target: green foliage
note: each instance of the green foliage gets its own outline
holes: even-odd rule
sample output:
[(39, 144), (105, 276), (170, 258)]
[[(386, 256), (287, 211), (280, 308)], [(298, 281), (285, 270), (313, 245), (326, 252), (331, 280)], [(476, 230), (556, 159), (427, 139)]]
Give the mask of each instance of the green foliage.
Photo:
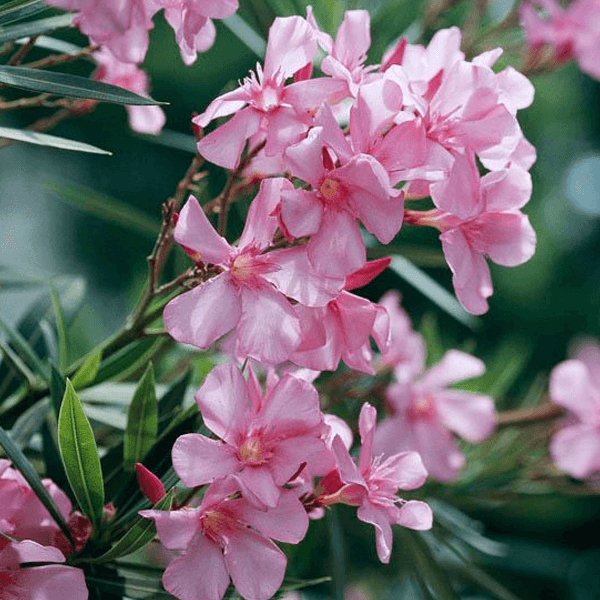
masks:
[(35, 36), (51, 32), (56, 29), (71, 26), (74, 15), (68, 14), (55, 16), (12, 26), (7, 28), (0, 29), (0, 44), (25, 37)]
[(124, 461), (126, 470), (132, 470), (137, 462), (141, 462), (147, 453), (153, 446), (157, 438), (158, 424), (158, 408), (155, 390), (155, 382), (153, 366), (150, 362), (138, 385), (127, 413), (127, 424), (124, 436)]
[(66, 389), (59, 415), (58, 424), (58, 438), (60, 453), (69, 483), (83, 513), (89, 517), (96, 530), (102, 519), (104, 499), (104, 486), (100, 462), (94, 434), (71, 382), (67, 380)]
[(98, 349), (86, 357), (81, 365), (77, 370), (71, 380), (72, 385), (76, 389), (85, 388), (94, 382), (99, 371), (102, 355), (102, 350)]
[(48, 6), (41, 0), (15, 0), (4, 3), (0, 8), (0, 27), (15, 21), (20, 20), (46, 10), (48, 10)]

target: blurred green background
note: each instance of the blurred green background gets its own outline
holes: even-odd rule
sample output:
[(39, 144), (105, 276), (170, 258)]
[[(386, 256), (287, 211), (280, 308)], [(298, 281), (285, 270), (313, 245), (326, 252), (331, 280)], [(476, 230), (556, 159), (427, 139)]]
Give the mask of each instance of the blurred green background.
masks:
[[(144, 67), (152, 78), (152, 97), (167, 102), (167, 133), (154, 142), (131, 133), (122, 107), (101, 104), (93, 113), (61, 123), (52, 133), (112, 150), (112, 157), (79, 154), (16, 144), (1, 150), (0, 187), (0, 266), (41, 279), (61, 275), (81, 275), (87, 283), (87, 301), (70, 329), (74, 358), (115, 331), (123, 322), (140, 291), (146, 276), (145, 258), (153, 245), (152, 225), (160, 220), (160, 206), (173, 192), (194, 154), (189, 121), (193, 112), (201, 112), (218, 93), (246, 75), (259, 59), (226, 27), (217, 21), (217, 43), (190, 68), (183, 65), (171, 30), (159, 14), (152, 32), (150, 48)], [(526, 136), (538, 150), (538, 160), (532, 170), (535, 192), (526, 210), (538, 235), (538, 252), (530, 262), (515, 269), (492, 268), (495, 294), (477, 332), (461, 325), (405, 281), (389, 271), (363, 292), (375, 301), (389, 287), (398, 287), (415, 324), (434, 313), (445, 344), (474, 348), (475, 353), (487, 360), (503, 340), (511, 340), (516, 352), (527, 356), (527, 367), (512, 386), (505, 407), (518, 406), (523, 393), (539, 373), (545, 374), (566, 356), (568, 340), (581, 333), (600, 336), (600, 85), (571, 65), (555, 73), (535, 77), (536, 98), (533, 106), (518, 115)], [(535, 495), (496, 505), (467, 507), (486, 524), (491, 536), (510, 545), (508, 557), (487, 560), (505, 584), (526, 598), (590, 600), (600, 598), (598, 501), (589, 498), (539, 497)], [(314, 1), (314, 10), (322, 28), (334, 31), (346, 7), (368, 7), (373, 17), (371, 62), (378, 61), (384, 48), (406, 31), (413, 34), (424, 8), (413, 1), (349, 2)], [(404, 227), (393, 246), (451, 291), (449, 270), (442, 264), (436, 232)], [(80, 209), (86, 194), (70, 203), (58, 189), (82, 187), (115, 199), (143, 216), (137, 226), (112, 222)], [(275, 14), (305, 13), (302, 0), (241, 0), (241, 17), (263, 36)], [(391, 574), (376, 565), (371, 529), (361, 525), (346, 549), (347, 572), (368, 579), (370, 571)], [(330, 573), (327, 524), (313, 529), (306, 544), (315, 546), (313, 554), (303, 551), (304, 563), (297, 564), (297, 575)], [(2, 289), (0, 279), (0, 313), (13, 323), (43, 290), (36, 287)], [(420, 598), (418, 591), (389, 587), (378, 591), (380, 598)], [(41, 110), (3, 117), (3, 122), (23, 125), (49, 113)], [(440, 26), (460, 22), (466, 9), (460, 8), (441, 19)], [(86, 75), (94, 68), (91, 63), (69, 67), (69, 71)], [(58, 36), (83, 46), (86, 42), (73, 31)], [(399, 556), (390, 569), (400, 569), (403, 541), (398, 538), (395, 554)], [(213, 184), (217, 192), (221, 175), (214, 168)], [(493, 10), (503, 12), (508, 7), (495, 1)], [(342, 511), (340, 523), (348, 525), (347, 515)], [(44, 55), (35, 48), (31, 58)], [(509, 55), (506, 62), (519, 64)], [(488, 598), (467, 594), (465, 598)]]

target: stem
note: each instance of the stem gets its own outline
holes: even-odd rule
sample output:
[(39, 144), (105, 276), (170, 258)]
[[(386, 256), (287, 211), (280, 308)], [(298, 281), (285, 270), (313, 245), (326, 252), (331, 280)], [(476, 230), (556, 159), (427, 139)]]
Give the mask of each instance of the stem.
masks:
[(29, 39), (9, 60), (7, 64), (11, 66), (15, 66), (20, 64), (22, 60), (30, 51), (34, 46), (38, 37), (37, 35), (29, 38)]
[(10, 110), (27, 108), (47, 106), (47, 102), (51, 95), (48, 93), (44, 93), (36, 96), (25, 98), (20, 98), (14, 101), (0, 102), (0, 110)]
[(80, 59), (87, 58), (101, 47), (95, 45), (93, 46), (89, 46), (76, 53), (69, 53), (50, 55), (50, 56), (22, 65), (25, 67), (35, 69), (40, 69), (54, 66), (60, 64), (76, 61)]
[(547, 403), (538, 407), (505, 411), (498, 414), (497, 423), (499, 427), (513, 425), (526, 424), (555, 419), (563, 415), (564, 411), (561, 407), (550, 403)]

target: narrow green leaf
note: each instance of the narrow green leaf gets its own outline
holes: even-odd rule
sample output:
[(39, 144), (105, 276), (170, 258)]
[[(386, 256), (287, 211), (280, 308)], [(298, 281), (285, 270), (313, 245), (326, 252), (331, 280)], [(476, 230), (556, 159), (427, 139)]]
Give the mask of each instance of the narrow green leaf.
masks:
[(71, 534), (63, 517), (60, 513), (52, 498), (42, 483), (40, 478), (31, 464), (6, 431), (0, 426), (0, 444), (4, 449), (5, 453), (26, 480), (44, 506), (69, 540), (71, 540)]
[(8, 23), (23, 19), (37, 13), (48, 9), (48, 6), (44, 4), (43, 0), (13, 0), (15, 1), (5, 3), (0, 9), (0, 25), (4, 25)]
[(10, 364), (14, 370), (20, 374), (24, 381), (31, 387), (35, 384), (35, 376), (23, 361), (19, 357), (4, 341), (0, 339), (0, 350), (4, 356), (8, 364)]
[(461, 323), (472, 329), (476, 329), (481, 326), (481, 321), (466, 311), (452, 294), (431, 277), (415, 265), (403, 257), (397, 255), (393, 257), (389, 268), (413, 286), (451, 316)]
[(9, 27), (0, 30), (0, 44), (10, 41), (25, 37), (30, 37), (40, 35), (64, 27), (68, 27), (72, 24), (73, 18), (73, 14), (62, 14), (64, 15), (55, 16), (19, 24)]
[(130, 230), (155, 238), (160, 228), (160, 223), (145, 213), (119, 200), (78, 185), (50, 182), (47, 187), (58, 194), (61, 200), (86, 213), (116, 224)]
[[(76, 151), (94, 154), (107, 155), (112, 155), (112, 153), (88, 144), (51, 135), (32, 131), (12, 128), (2, 126), (0, 129), (0, 138), (5, 138), (21, 142), (30, 143), (36, 145)], [(0, 72), (0, 80), (2, 79)]]
[(265, 58), (266, 46), (266, 42), (261, 35), (260, 35), (245, 22), (239, 14), (235, 14), (221, 21), (248, 49), (249, 49), (261, 59)]
[(31, 347), (19, 332), (11, 327), (10, 325), (0, 318), (0, 330), (3, 330), (7, 334), (9, 342), (13, 347), (15, 351), (19, 356), (35, 374), (47, 381), (46, 371), (39, 358)]
[[(85, 559), (86, 562), (93, 563), (105, 563), (128, 555), (145, 546), (153, 539), (156, 534), (155, 524), (153, 520), (136, 515), (132, 522), (128, 524), (127, 532), (105, 553), (98, 558)], [(157, 503), (153, 507), (154, 510), (162, 510), (167, 511), (171, 509), (174, 497), (173, 491), (171, 491)]]
[(91, 427), (71, 382), (67, 379), (66, 389), (59, 415), (58, 426), (58, 437), (60, 453), (70, 485), (83, 513), (89, 517), (96, 529), (101, 521), (104, 501), (104, 488), (101, 467), (94, 435)]
[(420, 324), (420, 332), (424, 339), (427, 351), (427, 366), (431, 366), (438, 363), (441, 359), (445, 351), (435, 313), (426, 313), (423, 317)]
[(50, 285), (51, 295), (56, 325), (58, 340), (58, 367), (60, 371), (64, 373), (67, 366), (68, 351), (67, 342), (67, 337), (66, 322), (63, 308), (61, 304), (59, 296), (54, 286)]
[(187, 388), (191, 380), (191, 371), (189, 368), (186, 373), (179, 379), (172, 384), (172, 385), (162, 397), (158, 403), (159, 417), (159, 433), (162, 433), (174, 416), (177, 411), (181, 408)]
[(75, 390), (89, 386), (95, 379), (99, 371), (102, 353), (101, 348), (86, 357), (83, 363), (75, 373), (71, 381)]
[(166, 103), (156, 101), (151, 98), (139, 95), (123, 88), (89, 79), (85, 77), (52, 71), (45, 71), (28, 68), (2, 65), (0, 69), (0, 82), (15, 87), (32, 91), (47, 93), (63, 97), (85, 98), (124, 105), (158, 105)]
[(38, 432), (44, 421), (50, 407), (50, 402), (49, 398), (44, 398), (36, 403), (28, 409), (22, 413), (13, 426), (11, 432), (11, 436), (16, 445), (23, 449), (28, 444), (33, 434)]
[(52, 404), (56, 418), (58, 418), (62, 401), (66, 388), (66, 384), (64, 376), (59, 371), (52, 362), (50, 365), (50, 393)]
[(127, 413), (127, 425), (124, 437), (124, 460), (126, 469), (133, 469), (136, 462), (141, 462), (156, 440), (158, 427), (158, 412), (155, 388), (155, 380), (152, 362), (150, 362), (138, 385)]
[(45, 348), (45, 353), (50, 362), (57, 363), (59, 351), (58, 350), (58, 342), (56, 333), (54, 328), (46, 318), (40, 320), (39, 326), (43, 337)]

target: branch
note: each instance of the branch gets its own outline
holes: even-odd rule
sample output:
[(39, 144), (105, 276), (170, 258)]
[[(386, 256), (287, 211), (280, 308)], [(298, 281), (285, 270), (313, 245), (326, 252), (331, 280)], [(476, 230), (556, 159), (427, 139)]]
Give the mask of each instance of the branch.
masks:
[(564, 411), (561, 407), (551, 403), (546, 403), (544, 405), (532, 408), (521, 409), (499, 412), (497, 422), (498, 427), (513, 425), (526, 424), (555, 419), (563, 415)]

